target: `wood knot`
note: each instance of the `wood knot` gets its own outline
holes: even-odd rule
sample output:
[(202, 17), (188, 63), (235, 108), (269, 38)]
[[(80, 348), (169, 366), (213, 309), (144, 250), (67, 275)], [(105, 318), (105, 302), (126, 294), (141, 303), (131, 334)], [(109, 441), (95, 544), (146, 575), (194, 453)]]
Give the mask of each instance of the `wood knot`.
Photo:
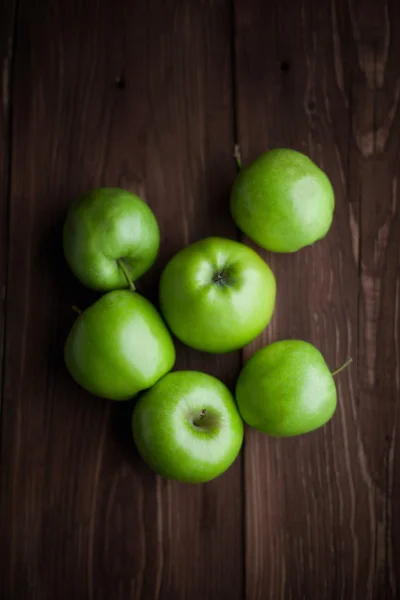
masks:
[(122, 75), (118, 75), (115, 80), (115, 84), (118, 90), (119, 89), (125, 89), (125, 77)]
[(311, 100), (308, 103), (308, 109), (310, 112), (314, 112), (316, 108), (316, 104), (315, 101)]

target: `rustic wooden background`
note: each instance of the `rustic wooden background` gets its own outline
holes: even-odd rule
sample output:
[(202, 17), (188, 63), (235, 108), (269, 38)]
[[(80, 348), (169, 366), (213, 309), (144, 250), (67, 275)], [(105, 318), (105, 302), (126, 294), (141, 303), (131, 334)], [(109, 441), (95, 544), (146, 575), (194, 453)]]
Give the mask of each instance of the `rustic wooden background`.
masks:
[[(398, 0), (68, 0), (1, 0), (0, 27), (0, 172), (1, 218), (0, 245), (2, 396), (0, 530), (0, 599), (5, 600), (240, 600), (363, 600), (400, 598), (400, 451), (398, 446), (400, 381), (400, 211), (398, 204), (400, 125), (400, 4)], [(329, 173), (336, 192), (337, 208), (333, 227), (325, 240), (292, 256), (263, 254), (278, 276), (278, 307), (269, 330), (244, 352), (212, 357), (179, 346), (178, 367), (204, 370), (233, 385), (242, 361), (259, 346), (278, 338), (299, 337), (316, 343), (333, 369), (351, 354), (354, 364), (338, 377), (339, 408), (331, 424), (313, 434), (290, 440), (273, 440), (248, 430), (243, 454), (225, 475), (208, 485), (192, 487), (158, 479), (138, 459), (129, 437), (130, 403), (120, 407), (87, 395), (69, 379), (62, 362), (62, 344), (74, 318), (70, 305), (87, 306), (95, 296), (78, 285), (64, 263), (60, 244), (62, 223), (69, 204), (79, 193), (100, 185), (120, 185), (145, 197), (156, 213), (163, 237), (158, 265), (144, 278), (140, 290), (154, 300), (160, 271), (171, 255), (187, 243), (213, 233), (240, 238), (228, 214), (229, 190), (235, 175), (233, 144), (240, 143), (244, 165), (270, 146), (288, 146), (307, 152)]]

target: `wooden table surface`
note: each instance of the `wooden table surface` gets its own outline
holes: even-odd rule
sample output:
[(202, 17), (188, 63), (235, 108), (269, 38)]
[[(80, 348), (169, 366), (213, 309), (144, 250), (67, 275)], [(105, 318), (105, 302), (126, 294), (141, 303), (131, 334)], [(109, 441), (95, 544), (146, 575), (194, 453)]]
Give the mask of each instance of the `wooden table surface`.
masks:
[[(400, 599), (400, 449), (398, 444), (400, 381), (400, 212), (398, 201), (400, 128), (400, 4), (398, 0), (235, 0), (1, 0), (0, 33), (0, 149), (1, 231), (0, 245), (2, 396), (0, 530), (0, 599), (5, 600), (324, 600)], [(351, 356), (354, 364), (337, 378), (340, 405), (332, 422), (311, 435), (278, 441), (247, 429), (243, 453), (226, 474), (207, 485), (191, 486), (158, 479), (137, 457), (129, 431), (131, 403), (118, 405), (92, 397), (74, 384), (63, 366), (62, 345), (74, 318), (71, 305), (87, 306), (97, 296), (81, 287), (67, 269), (61, 250), (61, 228), (68, 206), (80, 193), (101, 185), (117, 185), (138, 193), (152, 206), (160, 225), (162, 241), (158, 264), (141, 280), (140, 291), (156, 301), (159, 275), (168, 258), (185, 245), (211, 233), (243, 240), (228, 214), (228, 197), (235, 175), (234, 144), (240, 144), (244, 165), (271, 146), (292, 147), (310, 154), (330, 176), (338, 200), (333, 226), (326, 239), (293, 255), (274, 255), (259, 251), (275, 271), (278, 285), (277, 310), (267, 331), (244, 352), (215, 356), (200, 354), (178, 344), (178, 368), (205, 370), (233, 386), (241, 364), (259, 347), (273, 340), (296, 337), (308, 340), (320, 347), (332, 369)]]

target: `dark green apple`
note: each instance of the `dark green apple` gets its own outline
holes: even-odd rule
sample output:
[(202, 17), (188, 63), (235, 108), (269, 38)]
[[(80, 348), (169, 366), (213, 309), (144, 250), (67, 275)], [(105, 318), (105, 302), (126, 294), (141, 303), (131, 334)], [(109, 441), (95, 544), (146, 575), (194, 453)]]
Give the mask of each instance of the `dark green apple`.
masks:
[(334, 414), (337, 403), (337, 394), (333, 375), (341, 370), (331, 374), (323, 356), (317, 348), (311, 344), (300, 340), (285, 340), (273, 343), (257, 351), (249, 360), (240, 373), (236, 388), (236, 398), (239, 410), (245, 422), (251, 426), (271, 436), (293, 436), (310, 432), (324, 425)]
[(83, 284), (92, 289), (105, 291), (127, 287), (127, 281), (123, 270), (126, 270), (131, 280), (135, 281), (151, 267), (157, 256), (159, 245), (159, 229), (154, 214), (146, 203), (134, 194), (119, 188), (101, 188), (92, 191), (85, 195), (72, 206), (67, 216), (63, 233), (63, 241), (65, 257), (72, 271)]
[(239, 349), (257, 337), (270, 321), (275, 304), (276, 286), (274, 275), (266, 263), (250, 248), (238, 242), (222, 238), (214, 237), (201, 240), (185, 248), (172, 258), (162, 274), (160, 282), (160, 303), (162, 312), (172, 332), (184, 343), (199, 350), (217, 353)]
[(134, 440), (142, 457), (153, 470), (164, 477), (190, 483), (204, 483), (219, 476), (229, 468), (239, 453), (243, 440), (243, 423), (231, 394), (225, 385), (217, 379), (204, 373), (192, 371), (170, 372), (140, 397), (133, 411), (132, 424)]
[(261, 247), (274, 252), (293, 252), (312, 244), (326, 235), (332, 223), (334, 207), (334, 193), (328, 177), (310, 158), (299, 152), (289, 149), (274, 149), (261, 155), (252, 163), (240, 171), (234, 184), (231, 195), (231, 213), (237, 226)]
[(125, 400), (133, 397), (140, 391), (150, 387), (155, 383), (173, 367), (175, 360), (175, 348), (168, 330), (154, 306), (138, 293), (125, 290), (115, 290), (104, 295), (77, 318), (66, 340), (64, 356), (68, 370), (77, 383), (90, 392), (101, 397), (117, 400)]

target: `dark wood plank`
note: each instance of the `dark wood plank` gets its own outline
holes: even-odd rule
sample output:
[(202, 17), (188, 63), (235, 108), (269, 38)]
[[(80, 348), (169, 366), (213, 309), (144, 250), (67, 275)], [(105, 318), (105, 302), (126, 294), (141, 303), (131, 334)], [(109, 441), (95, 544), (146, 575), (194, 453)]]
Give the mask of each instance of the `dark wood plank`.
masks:
[[(85, 306), (95, 297), (80, 287), (66, 268), (61, 252), (60, 233), (65, 211), (77, 194), (98, 185), (119, 185), (143, 195), (156, 212), (162, 230), (162, 250), (158, 264), (139, 288), (154, 298), (159, 271), (171, 255), (186, 243), (211, 233), (236, 234), (227, 214), (228, 190), (235, 172), (230, 153), (233, 144), (231, 78), (231, 9), (229, 1), (208, 2), (198, 1), (73, 2), (21, 0), (15, 75), (10, 264), (1, 465), (0, 597), (10, 599), (67, 599), (236, 598), (242, 597), (242, 508), (240, 459), (226, 475), (209, 485), (189, 487), (158, 480), (135, 455), (129, 435), (130, 405), (121, 408), (87, 395), (71, 382), (62, 363), (62, 345), (73, 318), (71, 304)], [(239, 356), (207, 357), (179, 347), (178, 367), (202, 369), (232, 383), (239, 365)]]
[(360, 284), (359, 381), (358, 431), (360, 465), (365, 480), (368, 484), (369, 526), (366, 534), (370, 549), (366, 579), (368, 584), (366, 597), (393, 600), (400, 596), (400, 517), (399, 504), (400, 482), (400, 455), (397, 441), (399, 433), (400, 365), (400, 219), (398, 179), (399, 175), (400, 117), (398, 109), (400, 94), (400, 70), (398, 58), (400, 49), (400, 5), (390, 0), (380, 3), (369, 2), (369, 10), (360, 0), (349, 6), (350, 31), (355, 44), (352, 50), (352, 78), (351, 82), (353, 146), (350, 165), (351, 175), (351, 193), (360, 197)]
[(397, 199), (398, 139), (396, 135), (398, 67), (396, 63), (398, 18), (395, 2), (380, 5), (370, 1), (357, 3), (337, 2), (262, 3), (255, 0), (245, 3), (236, 2), (236, 38), (238, 121), (238, 135), (245, 163), (269, 147), (293, 147), (311, 155), (330, 176), (336, 192), (337, 206), (333, 228), (325, 240), (296, 254), (283, 256), (265, 254), (278, 278), (278, 306), (273, 322), (263, 338), (249, 348), (245, 356), (271, 340), (296, 337), (310, 340), (320, 348), (332, 369), (350, 354), (354, 360), (352, 367), (338, 377), (339, 408), (332, 422), (320, 431), (292, 440), (272, 440), (249, 430), (245, 454), (246, 507), (247, 595), (252, 599), (347, 598), (395, 598), (400, 532), (396, 495), (399, 469), (395, 454), (398, 384), (398, 289), (396, 281), (399, 241)]
[(15, 15), (16, 6), (14, 1), (1, 0), (0, 5), (0, 69), (1, 73), (0, 84), (0, 194), (1, 198), (0, 219), (0, 339), (0, 404), (1, 407), (4, 342), (4, 325), (6, 305), (6, 285), (8, 254), (8, 228), (10, 161), (11, 148), (10, 143), (11, 121), (11, 87), (15, 40)]
[[(3, 428), (1, 420), (1, 414), (3, 407), (3, 403), (5, 331), (7, 276), (9, 239), (9, 218), (11, 150), (12, 94), (11, 90), (15, 44), (15, 33), (16, 1), (1, 0), (0, 5), (0, 441)], [(0, 582), (3, 575), (1, 567), (0, 568)], [(0, 534), (2, 534), (1, 521), (0, 522)]]

